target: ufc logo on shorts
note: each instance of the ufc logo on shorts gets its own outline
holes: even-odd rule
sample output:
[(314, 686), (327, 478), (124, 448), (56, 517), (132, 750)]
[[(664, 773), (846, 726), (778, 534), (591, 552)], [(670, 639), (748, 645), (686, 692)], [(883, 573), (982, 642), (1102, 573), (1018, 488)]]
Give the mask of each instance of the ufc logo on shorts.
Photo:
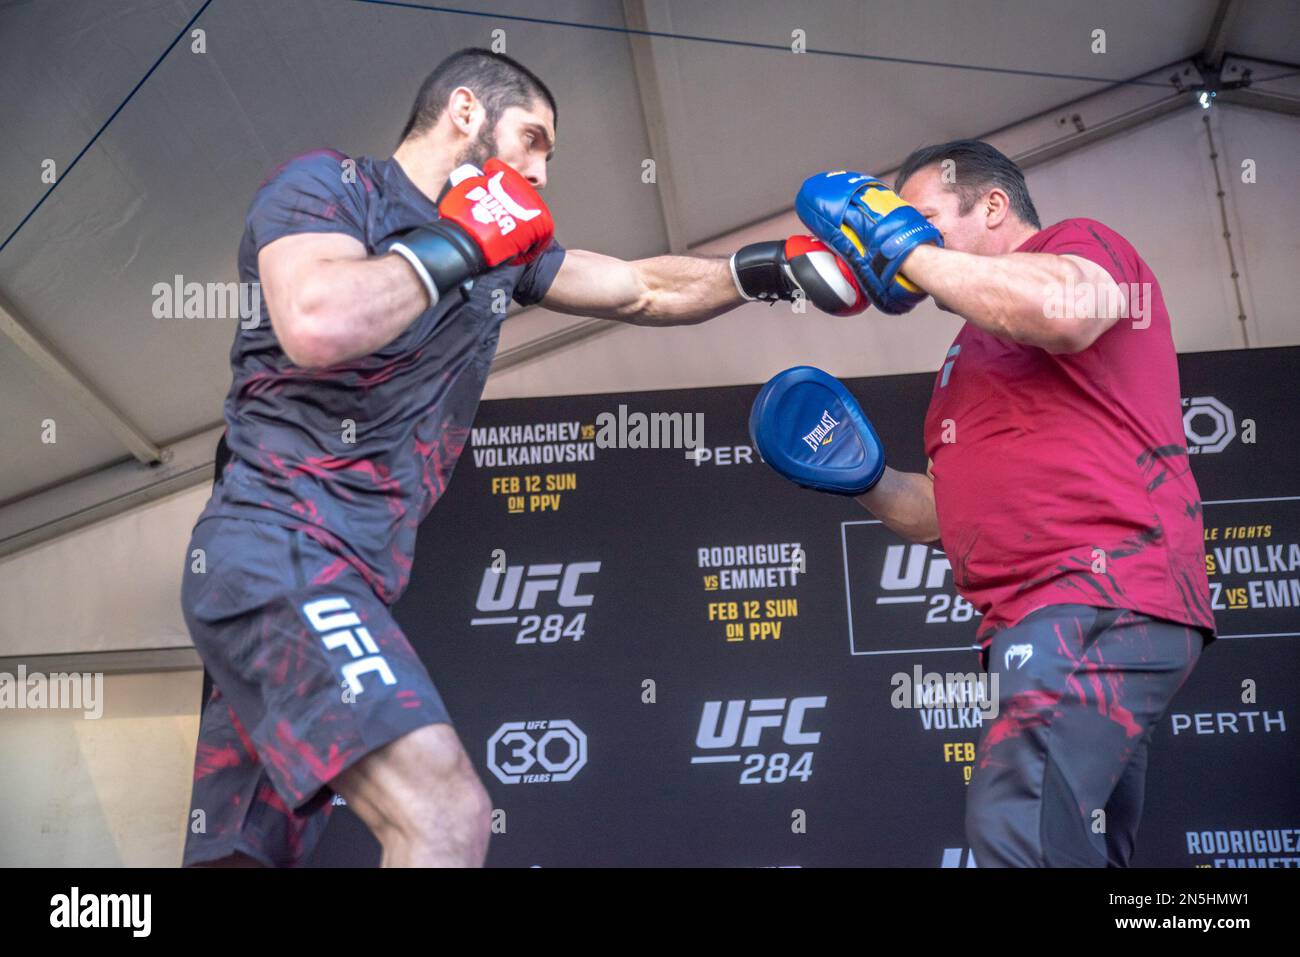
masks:
[(395, 685), (396, 679), (390, 667), (383, 657), (368, 630), (361, 624), (361, 620), (351, 608), (348, 599), (340, 596), (320, 599), (304, 604), (301, 610), (313, 629), (320, 635), (322, 642), (329, 652), (344, 648), (353, 660), (343, 665), (340, 671), (352, 692), (357, 695), (365, 691), (359, 676), (372, 672), (377, 673), (385, 685)]
[(527, 566), (526, 575), (524, 566), (509, 566), (501, 573), (489, 567), (484, 573), (475, 607), (482, 612), (497, 612), (535, 609), (540, 595), (546, 592), (557, 592), (556, 601), (560, 607), (587, 607), (593, 605), (593, 595), (578, 592), (580, 576), (600, 572), (601, 562), (578, 562), (567, 564), (540, 564)]
[(723, 701), (710, 701), (705, 703), (696, 739), (697, 748), (706, 749), (749, 748), (759, 746), (763, 731), (769, 728), (780, 728), (782, 742), (787, 745), (810, 745), (820, 743), (820, 732), (806, 732), (802, 726), (808, 710), (826, 708), (827, 696), (808, 696), (791, 699), (780, 698), (726, 701), (725, 716), (722, 711)]

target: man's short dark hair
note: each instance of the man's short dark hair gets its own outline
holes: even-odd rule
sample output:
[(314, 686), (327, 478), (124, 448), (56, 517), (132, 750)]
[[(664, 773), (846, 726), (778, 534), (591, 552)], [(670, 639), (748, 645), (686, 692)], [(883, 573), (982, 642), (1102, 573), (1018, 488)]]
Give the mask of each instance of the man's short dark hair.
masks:
[(1020, 220), (1036, 229), (1042, 229), (1038, 215), (1028, 191), (1023, 172), (1014, 161), (989, 144), (978, 140), (964, 139), (917, 149), (906, 158), (895, 179), (895, 191), (901, 191), (906, 181), (921, 168), (952, 159), (955, 181), (949, 186), (959, 194), (959, 213), (965, 216), (991, 187), (998, 187), (1008, 195), (1011, 209)]
[(547, 102), (557, 123), (558, 112), (555, 100), (550, 90), (535, 74), (510, 57), (481, 48), (466, 48), (452, 54), (439, 63), (422, 83), (400, 140), (414, 134), (424, 133), (435, 125), (445, 108), (452, 91), (462, 86), (471, 90), (484, 105), (489, 129), (494, 127), (503, 112), (511, 106), (528, 107), (538, 99)]

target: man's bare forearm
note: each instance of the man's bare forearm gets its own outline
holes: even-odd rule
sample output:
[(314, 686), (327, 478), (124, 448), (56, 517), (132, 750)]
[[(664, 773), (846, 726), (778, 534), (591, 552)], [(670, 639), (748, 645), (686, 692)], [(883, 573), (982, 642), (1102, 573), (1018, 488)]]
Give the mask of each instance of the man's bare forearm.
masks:
[(711, 259), (676, 256), (663, 256), (632, 262), (646, 291), (641, 306), (626, 320), (637, 325), (661, 326), (700, 323), (731, 310), (744, 302), (735, 285), (727, 259)]
[(938, 541), (940, 535), (933, 489), (933, 481), (927, 474), (898, 472), (887, 466), (882, 477), (872, 489), (857, 497), (857, 501), (897, 534), (912, 542), (926, 543)]
[(333, 365), (373, 353), (398, 337), (429, 305), (426, 291), (410, 266), (400, 256), (390, 254), (366, 259), (340, 259), (317, 264), (298, 286), (295, 305), (312, 346), (313, 365)]
[(1051, 352), (1074, 352), (1079, 340), (1091, 332), (1081, 323), (1047, 315), (1045, 308), (1052, 290), (1084, 282), (1086, 277), (1078, 265), (1066, 257), (1041, 253), (1012, 253), (995, 256), (973, 254), (931, 246), (920, 246), (909, 255), (901, 271), (945, 308), (999, 338), (1041, 347)]

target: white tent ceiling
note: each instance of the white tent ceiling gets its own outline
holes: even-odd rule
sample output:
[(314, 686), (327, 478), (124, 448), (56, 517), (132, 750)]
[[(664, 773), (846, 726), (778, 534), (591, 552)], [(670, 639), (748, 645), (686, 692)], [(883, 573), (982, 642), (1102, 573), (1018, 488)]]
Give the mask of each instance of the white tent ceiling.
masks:
[[(1300, 60), (1300, 8), (1293, 1), (1097, 0), (1086, 4), (1035, 0), (835, 0), (810, 3), (665, 0), (493, 0), (458, 12), (360, 0), (0, 0), (0, 243), (0, 314), (12, 335), (0, 338), (0, 511), (10, 515), (0, 536), (25, 531), (20, 512), (33, 496), (119, 465), (119, 492), (140, 482), (120, 478), (120, 464), (218, 426), (234, 321), (154, 319), (152, 289), (176, 275), (202, 282), (231, 281), (245, 207), (256, 186), (284, 157), (328, 145), (352, 154), (389, 155), (419, 81), (442, 56), (463, 46), (486, 45), (503, 29), (507, 52), (525, 62), (551, 86), (559, 100), (558, 148), (547, 193), (564, 244), (632, 258), (687, 248), (789, 208), (792, 187), (812, 170), (848, 164), (890, 170), (918, 143), (980, 135), (1202, 53), (1209, 37), (1229, 53), (1277, 63), (1279, 75)], [(642, 163), (653, 156), (659, 166), (658, 185), (642, 182)], [(187, 23), (204, 31), (207, 52), (193, 53)], [(40, 177), (45, 160), (53, 160), (60, 179), (55, 190)], [(42, 422), (57, 422), (57, 443), (41, 442)], [(795, 30), (806, 36), (807, 53), (788, 51)], [(1096, 29), (1106, 30), (1106, 52), (1091, 49)]]

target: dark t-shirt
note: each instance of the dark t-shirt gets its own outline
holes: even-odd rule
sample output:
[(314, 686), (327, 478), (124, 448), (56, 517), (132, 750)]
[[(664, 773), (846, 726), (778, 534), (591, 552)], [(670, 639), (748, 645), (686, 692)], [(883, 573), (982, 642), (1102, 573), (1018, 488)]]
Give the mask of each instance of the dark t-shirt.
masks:
[[(237, 331), (230, 355), (233, 380), (223, 408), (231, 457), (200, 519), (234, 517), (275, 523), (303, 530), (340, 556), (339, 571), (351, 566), (363, 575), (383, 602), (394, 603), (408, 583), (417, 526), (445, 489), (465, 442), (495, 353), (507, 297), (526, 305), (542, 300), (560, 267), (566, 251), (556, 242), (528, 266), (501, 265), (476, 279), (467, 295), (450, 293), (376, 353), (325, 369), (307, 370), (294, 365), (279, 346), (263, 298), (259, 325)], [(388, 237), (438, 218), (434, 204), (414, 186), (395, 161), (360, 157), (351, 163), (338, 151), (321, 150), (290, 159), (261, 186), (251, 205), (239, 251), (240, 281), (259, 282), (257, 252), (271, 241), (295, 233), (338, 232), (357, 238), (372, 255)]]
[[(935, 499), (944, 549), (951, 564), (957, 589), (984, 614), (978, 634), (986, 646), (994, 631), (1013, 625), (1036, 608), (1067, 603), (1124, 608), (1210, 630), (1214, 627), (1206, 572), (1200, 494), (1188, 463), (1175, 350), (1163, 295), (1150, 268), (1124, 238), (1096, 220), (1070, 219), (1037, 232), (1016, 251), (1078, 255), (1102, 266), (1131, 297), (1128, 313), (1081, 353), (1054, 355), (1039, 347), (1003, 340), (968, 323), (959, 332), (936, 379), (925, 425), (926, 449), (933, 462)], [(1085, 291), (1065, 289), (1062, 306), (1071, 309)]]

